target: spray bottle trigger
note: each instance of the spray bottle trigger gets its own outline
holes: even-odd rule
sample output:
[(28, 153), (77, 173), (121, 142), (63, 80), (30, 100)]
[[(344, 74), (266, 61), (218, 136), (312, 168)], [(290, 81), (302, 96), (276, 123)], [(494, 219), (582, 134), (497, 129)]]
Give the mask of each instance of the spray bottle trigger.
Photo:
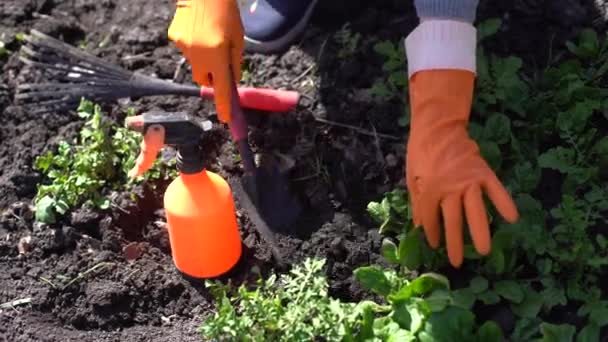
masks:
[(153, 166), (158, 154), (165, 144), (165, 128), (159, 124), (155, 124), (149, 126), (144, 133), (144, 138), (140, 145), (140, 153), (136, 161), (136, 165), (128, 172), (129, 177), (135, 178), (143, 174)]

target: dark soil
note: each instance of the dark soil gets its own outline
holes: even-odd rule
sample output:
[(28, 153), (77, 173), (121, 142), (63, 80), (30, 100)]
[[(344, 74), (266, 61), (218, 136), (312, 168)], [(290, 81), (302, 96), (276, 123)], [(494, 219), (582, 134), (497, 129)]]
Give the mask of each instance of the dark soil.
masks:
[[(0, 303), (31, 297), (31, 303), (0, 310), (0, 341), (199, 341), (195, 330), (214, 305), (203, 284), (187, 282), (174, 270), (161, 206), (164, 185), (137, 187), (135, 201), (129, 193), (116, 194), (113, 209), (105, 213), (81, 207), (52, 228), (34, 223), (30, 204), (42, 175), (31, 169), (35, 158), (61, 140), (74, 137), (82, 123), (72, 112), (35, 116), (11, 106), (16, 84), (36, 77), (21, 65), (16, 53), (0, 58), (0, 113)], [(290, 265), (312, 255), (327, 257), (332, 294), (346, 300), (358, 300), (366, 295), (352, 279), (352, 272), (357, 266), (383, 262), (378, 254), (381, 238), (365, 213), (366, 204), (396, 186), (403, 186), (403, 173), (405, 130), (396, 124), (401, 112), (400, 103), (377, 103), (369, 99), (369, 90), (376, 78), (383, 77), (382, 58), (371, 48), (380, 39), (398, 40), (406, 36), (418, 22), (411, 1), (330, 1), (320, 5), (306, 34), (283, 55), (248, 55), (249, 73), (246, 83), (258, 86), (295, 89), (302, 93), (302, 103), (295, 112), (283, 114), (249, 113), (253, 130), (251, 139), (257, 149), (281, 151), (298, 161), (290, 176), (293, 188), (306, 208), (303, 217), (291, 231), (279, 233), (280, 249)], [(85, 44), (88, 50), (126, 68), (172, 79), (182, 57), (165, 36), (174, 10), (174, 1), (168, 0), (64, 0), (3, 0), (0, 4), (0, 38), (12, 52), (20, 48), (15, 34), (34, 28), (75, 45)], [(507, 23), (492, 51), (522, 55), (532, 68), (545, 62), (551, 45), (556, 46), (575, 35), (580, 28), (593, 22), (602, 30), (605, 20), (601, 11), (584, 1), (520, 1), (482, 2), (479, 8), (479, 18), (500, 17)], [(268, 246), (250, 224), (245, 212), (239, 212), (245, 251), (240, 265), (226, 277), (238, 283), (255, 276), (250, 271), (254, 265), (264, 272), (277, 271)], [(157, 97), (103, 107), (111, 118), (121, 117), (130, 105), (140, 112), (155, 109), (171, 111), (182, 110), (216, 120), (212, 105), (193, 98)], [(242, 168), (235, 161), (228, 134), (219, 133), (208, 146), (211, 169), (227, 178), (239, 177)], [(342, 60), (336, 56), (340, 48), (333, 37), (346, 21), (361, 38), (354, 54)], [(316, 117), (394, 136), (388, 139), (321, 122)], [(125, 258), (125, 248), (142, 253), (135, 261)], [(187, 66), (178, 75), (177, 82), (190, 82)], [(73, 279), (71, 286), (61, 285)]]

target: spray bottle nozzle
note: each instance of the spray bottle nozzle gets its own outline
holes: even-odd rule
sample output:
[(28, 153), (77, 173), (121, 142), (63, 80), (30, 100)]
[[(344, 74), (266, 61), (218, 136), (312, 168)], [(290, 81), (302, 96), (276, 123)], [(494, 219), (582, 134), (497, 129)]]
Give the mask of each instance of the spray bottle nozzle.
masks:
[(191, 143), (200, 137), (203, 133), (212, 129), (214, 125), (208, 120), (199, 120), (184, 112), (160, 112), (154, 111), (152, 112), (146, 112), (137, 116), (126, 118), (126, 124), (127, 128), (145, 134), (151, 126), (159, 125), (164, 127), (165, 133), (165, 145), (179, 145)]
[(198, 154), (198, 141), (201, 135), (213, 128), (213, 124), (207, 120), (199, 120), (183, 112), (147, 112), (140, 115), (127, 118), (125, 123), (127, 128), (144, 134), (144, 138), (140, 146), (141, 150), (135, 166), (129, 173), (129, 177), (136, 177), (146, 172), (153, 164), (160, 150), (164, 145), (174, 146), (178, 148), (178, 166), (182, 172), (197, 172), (203, 169), (202, 161)]

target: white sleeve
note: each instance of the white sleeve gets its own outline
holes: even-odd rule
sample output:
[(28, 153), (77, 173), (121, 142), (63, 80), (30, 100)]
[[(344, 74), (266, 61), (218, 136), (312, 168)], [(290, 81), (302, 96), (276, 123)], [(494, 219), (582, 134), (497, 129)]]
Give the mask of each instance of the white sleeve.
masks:
[(404, 40), (408, 67), (408, 78), (417, 72), (422, 70), (439, 69), (457, 69), (466, 70), (476, 73), (476, 55), (477, 29), (471, 24), (463, 21), (436, 19), (422, 21)]

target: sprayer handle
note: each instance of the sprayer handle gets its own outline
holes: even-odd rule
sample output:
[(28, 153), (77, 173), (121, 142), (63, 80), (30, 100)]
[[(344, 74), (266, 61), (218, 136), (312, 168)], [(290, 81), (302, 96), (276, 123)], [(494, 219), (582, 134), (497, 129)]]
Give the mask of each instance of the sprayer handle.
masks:
[[(298, 92), (285, 90), (278, 90), (266, 88), (242, 87), (237, 87), (241, 106), (247, 108), (273, 112), (287, 112), (295, 109), (299, 101), (300, 96)], [(214, 89), (211, 87), (203, 87), (200, 88), (200, 96), (203, 98), (213, 98), (214, 94)]]

